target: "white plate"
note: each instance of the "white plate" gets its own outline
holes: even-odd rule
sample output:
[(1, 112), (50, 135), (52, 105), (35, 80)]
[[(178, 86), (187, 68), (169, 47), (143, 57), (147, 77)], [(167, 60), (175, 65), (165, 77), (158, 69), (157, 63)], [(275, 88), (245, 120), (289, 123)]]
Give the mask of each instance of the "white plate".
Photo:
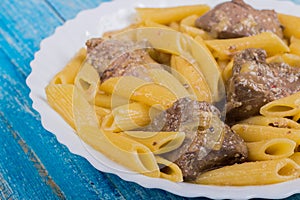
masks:
[[(35, 54), (35, 58), (31, 63), (32, 71), (27, 80), (27, 84), (31, 90), (30, 97), (33, 102), (33, 108), (37, 110), (41, 116), (42, 124), (44, 128), (56, 135), (57, 139), (62, 143), (66, 145), (72, 153), (85, 157), (94, 167), (101, 171), (115, 174), (125, 180), (135, 182), (147, 188), (159, 188), (181, 196), (190, 197), (198, 197), (202, 196), (217, 199), (223, 198), (240, 199), (259, 197), (266, 198), (283, 198), (296, 193), (300, 193), (300, 179), (278, 184), (262, 186), (230, 187), (200, 185), (185, 183), (175, 183), (165, 180), (156, 178), (150, 178), (139, 174), (126, 172), (119, 166), (83, 143), (68, 125), (47, 103), (44, 89), (51, 79), (84, 44), (86, 40), (92, 37), (99, 37), (105, 31), (118, 29), (130, 24), (134, 19), (134, 7), (162, 7), (180, 5), (187, 5), (203, 3), (213, 6), (223, 1), (220, 0), (125, 0), (117, 0), (112, 2), (102, 4), (97, 8), (80, 12), (75, 19), (67, 21), (64, 25), (57, 28), (54, 34), (41, 42), (40, 50)], [(279, 12), (295, 15), (299, 15), (300, 6), (286, 1), (264, 0), (265, 1), (251, 0), (245, 1), (258, 9), (274, 9)]]

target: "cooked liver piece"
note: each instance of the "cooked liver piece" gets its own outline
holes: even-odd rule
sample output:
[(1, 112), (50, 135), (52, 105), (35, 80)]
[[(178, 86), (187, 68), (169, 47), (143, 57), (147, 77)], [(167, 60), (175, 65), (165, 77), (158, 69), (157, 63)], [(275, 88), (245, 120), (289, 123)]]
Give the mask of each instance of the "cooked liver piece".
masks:
[(219, 4), (213, 9), (197, 19), (195, 23), (196, 26), (209, 32), (216, 38), (224, 39), (227, 38), (235, 38), (247, 36), (255, 35), (259, 33), (268, 31), (277, 34), (281, 38), (283, 37), (282, 26), (280, 23), (276, 12), (272, 10), (257, 10), (245, 3), (241, 0), (232, 0), (231, 2), (227, 2)]
[(130, 75), (141, 78), (146, 80), (150, 79), (147, 74), (147, 69), (152, 68), (158, 68), (162, 67), (151, 58), (147, 49), (150, 46), (145, 42), (136, 42), (116, 40), (111, 39), (107, 40), (100, 38), (94, 38), (86, 41), (87, 51), (87, 61), (95, 67), (99, 73), (101, 82), (103, 82), (109, 78), (114, 77), (126, 75)]
[(172, 107), (168, 109), (152, 120), (154, 121), (145, 129), (151, 131), (180, 131), (185, 132), (186, 136), (182, 145), (177, 149), (162, 155), (162, 156), (175, 163), (181, 168), (183, 175), (185, 181), (193, 181), (200, 174), (206, 171), (214, 169), (223, 166), (245, 161), (248, 155), (247, 148), (243, 140), (226, 125), (220, 120), (220, 114), (217, 108), (206, 102), (200, 102), (186, 98), (182, 98), (175, 102)]
[(260, 108), (267, 103), (280, 98), (285, 97), (294, 93), (300, 91), (300, 68), (292, 67), (284, 63), (276, 63), (270, 64), (266, 63), (266, 52), (261, 49), (247, 49), (235, 55), (234, 59), (232, 76), (227, 83), (227, 117), (228, 122), (233, 123), (258, 114)]

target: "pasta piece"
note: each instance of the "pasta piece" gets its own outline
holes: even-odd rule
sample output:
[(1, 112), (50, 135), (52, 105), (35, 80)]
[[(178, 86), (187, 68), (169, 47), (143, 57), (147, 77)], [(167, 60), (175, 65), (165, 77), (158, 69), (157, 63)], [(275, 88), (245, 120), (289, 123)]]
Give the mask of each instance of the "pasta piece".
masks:
[(183, 132), (154, 132), (134, 131), (127, 131), (123, 133), (132, 139), (139, 142), (144, 145), (148, 147), (153, 153), (158, 154), (166, 153), (171, 151), (179, 147), (182, 143), (185, 137), (185, 133)]
[(105, 117), (112, 112), (110, 111), (112, 110), (108, 109), (102, 107), (96, 106), (94, 107), (95, 111), (99, 124), (101, 124), (104, 118)]
[(279, 13), (278, 16), (280, 22), (283, 26), (284, 27), (284, 31), (283, 32), (285, 37), (290, 38), (292, 36), (294, 36), (300, 38), (300, 17), (284, 14)]
[(101, 93), (98, 92), (96, 95), (95, 100), (95, 105), (100, 107), (109, 108), (113, 108), (130, 103), (131, 101), (125, 98), (121, 97), (117, 95), (113, 95)]
[[(176, 95), (177, 99), (179, 99), (185, 97), (189, 97), (190, 95), (188, 92), (178, 80), (171, 74), (165, 70), (161, 69), (150, 69), (149, 72), (150, 77), (152, 78), (154, 82), (158, 84), (163, 86), (168, 89)], [(184, 67), (183, 65), (182, 67)]]
[(73, 110), (73, 95), (74, 85), (70, 84), (49, 84), (45, 89), (47, 100), (49, 104), (67, 123), (74, 129), (75, 129), (74, 119)]
[(247, 162), (240, 164), (236, 164), (229, 166), (227, 166), (201, 174), (196, 180), (196, 183), (202, 184), (217, 185), (229, 185), (233, 186), (256, 185), (261, 185), (272, 184), (286, 181), (294, 179), (299, 177), (300, 171), (300, 167), (293, 160), (286, 158), (282, 159), (263, 161)]
[(150, 83), (142, 80), (138, 78), (130, 76), (125, 76), (123, 77), (118, 77), (110, 78), (100, 85), (100, 89), (108, 93), (113, 94), (120, 96), (140, 102), (141, 102), (149, 106), (155, 106), (158, 108), (166, 109), (170, 107), (177, 99), (176, 95), (172, 92), (166, 88), (160, 85), (154, 83)]
[(179, 21), (188, 16), (193, 15), (195, 14), (200, 16), (207, 12), (210, 8), (209, 6), (205, 5), (193, 5), (191, 6), (180, 6), (176, 7), (160, 8), (136, 8), (136, 11), (139, 19), (142, 21), (150, 20), (161, 24), (169, 24), (173, 22)]
[(296, 122), (299, 122), (300, 116), (300, 112), (298, 113), (297, 114), (293, 116), (293, 120)]
[(271, 160), (285, 158), (291, 156), (294, 152), (295, 146), (296, 148), (296, 143), (292, 140), (284, 138), (273, 138), (275, 139), (266, 140), (255, 142), (249, 142), (247, 143), (248, 153), (248, 160), (250, 161), (254, 161)]
[(300, 130), (294, 129), (284, 128), (280, 128), (265, 126), (255, 125), (241, 124), (237, 124), (232, 127), (232, 128), (235, 132), (241, 136), (246, 142), (254, 142), (258, 141), (271, 139), (276, 138), (286, 138), (290, 139), (294, 141), (298, 144), (300, 144)]
[(195, 67), (183, 58), (179, 56), (172, 55), (171, 60), (172, 73), (180, 80), (182, 84), (188, 86), (189, 93), (196, 96), (198, 101), (203, 101), (212, 102), (212, 95), (207, 83), (202, 73)]
[(300, 111), (300, 92), (298, 92), (296, 93), (291, 95), (277, 100), (275, 100), (261, 107), (260, 112), (263, 115), (269, 117), (287, 117), (297, 115)]
[(199, 36), (204, 40), (213, 39), (213, 38), (210, 34), (203, 30), (196, 27), (195, 26), (195, 20), (200, 16), (196, 15), (192, 15), (185, 18), (180, 22), (180, 26), (179, 30), (184, 33), (186, 33), (191, 36), (194, 37)]
[(120, 29), (112, 31), (105, 32), (102, 36), (104, 38), (110, 38), (115, 35), (131, 30), (137, 28), (143, 27), (144, 25), (144, 23), (142, 22), (138, 23), (131, 24), (128, 26), (122, 29)]
[(179, 31), (179, 23), (175, 21), (172, 22), (167, 26), (176, 31)]
[(259, 125), (264, 126), (268, 126), (282, 128), (300, 129), (300, 124), (292, 120), (287, 118), (273, 117), (258, 116), (254, 116), (240, 122), (240, 123), (244, 124)]
[(292, 54), (296, 54), (296, 55), (300, 56), (300, 36), (299, 38), (292, 36), (290, 40), (290, 45), (289, 47)]
[(296, 67), (300, 67), (300, 55), (293, 54), (289, 54), (287, 53), (282, 55), (283, 61), (291, 66)]
[[(160, 177), (160, 172), (156, 160), (152, 152), (145, 146), (135, 141), (117, 134), (105, 131), (100, 129), (98, 120), (96, 116), (94, 106), (90, 103), (90, 99), (91, 94), (96, 94), (97, 87), (93, 87), (99, 84), (99, 79), (98, 74), (92, 66), (88, 65), (84, 65), (81, 71), (79, 72), (75, 81), (75, 85), (73, 98), (74, 112), (74, 116), (77, 133), (82, 140), (96, 150), (105, 155), (112, 160), (134, 171), (153, 177)], [(81, 79), (89, 84), (89, 87), (82, 87)]]
[(287, 53), (283, 54), (277, 55), (267, 58), (267, 62), (270, 63), (285, 63), (291, 66), (296, 67), (300, 67), (300, 56), (295, 54)]
[(81, 67), (81, 66), (85, 60), (86, 56), (86, 49), (82, 48), (75, 54), (75, 55), (60, 72), (57, 73), (51, 81), (50, 84), (74, 84), (74, 81), (77, 74)]
[(231, 60), (227, 65), (223, 71), (222, 76), (223, 74), (223, 79), (225, 82), (229, 80), (232, 75), (233, 65), (234, 61), (232, 58)]
[(292, 156), (288, 157), (291, 159), (299, 165), (300, 165), (300, 152), (295, 152)]
[(166, 25), (161, 24), (150, 20), (146, 20), (145, 19), (144, 24), (146, 27), (150, 27), (165, 28), (170, 29), (172, 28)]
[(162, 178), (175, 182), (181, 182), (183, 181), (183, 177), (181, 169), (174, 163), (171, 162), (161, 157), (157, 156), (155, 157), (157, 162), (160, 166), (160, 178)]
[(135, 103), (132, 103), (117, 107), (113, 109), (111, 113), (104, 118), (101, 126), (105, 131), (118, 132), (135, 129), (147, 125), (150, 121), (149, 111), (149, 107), (143, 104), (134, 102)]
[(206, 40), (205, 42), (212, 52), (215, 57), (220, 59), (223, 60), (230, 59), (235, 52), (249, 48), (261, 48), (265, 50), (266, 50), (268, 56), (272, 56), (278, 54), (289, 52), (289, 48), (278, 36), (273, 33), (269, 32), (264, 32), (257, 35), (246, 37), (233, 39), (213, 40)]

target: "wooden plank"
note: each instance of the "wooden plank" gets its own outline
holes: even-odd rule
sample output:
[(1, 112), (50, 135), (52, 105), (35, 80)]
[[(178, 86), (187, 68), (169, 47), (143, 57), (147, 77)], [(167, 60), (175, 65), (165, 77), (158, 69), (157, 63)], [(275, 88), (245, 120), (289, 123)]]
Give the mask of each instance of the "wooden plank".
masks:
[[(26, 150), (18, 148), (12, 148), (12, 155), (21, 154), (25, 152), (31, 152), (28, 155), (31, 159), (37, 173), (36, 177), (39, 177), (47, 183), (53, 183), (49, 180), (50, 176), (52, 180), (68, 198), (74, 198), (115, 199), (123, 199), (122, 195), (115, 189), (113, 184), (107, 179), (105, 174), (101, 173), (94, 168), (84, 159), (69, 152), (67, 148), (59, 143), (54, 136), (54, 135), (44, 130), (40, 123), (38, 115), (32, 110), (28, 96), (29, 91), (25, 84), (23, 77), (14, 70), (14, 66), (0, 49), (0, 58), (4, 61), (5, 65), (0, 64), (0, 83), (0, 109), (3, 114), (1, 121), (5, 123), (14, 133), (18, 133), (18, 138), (22, 138), (20, 144), (26, 143)], [(49, 185), (42, 186), (34, 181), (30, 187), (49, 193)], [(14, 184), (20, 183), (22, 177), (28, 180), (27, 173), (22, 173), (20, 180), (14, 180)], [(5, 169), (9, 167), (5, 161), (0, 159), (0, 166)], [(30, 170), (25, 165), (25, 171)]]
[(99, 5), (104, 2), (108, 2), (112, 0), (99, 0), (89, 1), (73, 0), (69, 1), (51, 0), (46, 0), (46, 1), (59, 15), (63, 20), (66, 20), (74, 18), (80, 11), (97, 7)]
[[(38, 172), (36, 169), (35, 164), (39, 164), (32, 162), (33, 157), (28, 150), (24, 141), (20, 137), (18, 133), (10, 129), (11, 128), (4, 119), (4, 113), (0, 111), (0, 128), (2, 132), (0, 139), (0, 143), (2, 144), (2, 148), (0, 150), (1, 158), (1, 162), (6, 164), (0, 166), (1, 182), (4, 189), (2, 192), (4, 199), (13, 198), (30, 198), (34, 195), (49, 198), (53, 198), (56, 196), (46, 184), (48, 184), (37, 174)], [(16, 154), (16, 149), (20, 153)], [(40, 190), (39, 188), (45, 188), (44, 190)], [(59, 188), (56, 189), (59, 191)]]

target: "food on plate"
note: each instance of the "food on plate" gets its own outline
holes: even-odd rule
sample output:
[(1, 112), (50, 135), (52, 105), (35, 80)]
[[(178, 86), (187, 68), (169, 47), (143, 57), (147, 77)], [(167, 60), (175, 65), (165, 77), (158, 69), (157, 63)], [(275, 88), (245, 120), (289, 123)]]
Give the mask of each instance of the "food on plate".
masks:
[(210, 33), (216, 38), (224, 39), (231, 38), (244, 37), (258, 34), (264, 32), (271, 32), (275, 33), (278, 37), (283, 38), (283, 28), (279, 21), (277, 14), (274, 10), (258, 10), (245, 3), (243, 0), (232, 0), (232, 1), (219, 4), (214, 8), (205, 14), (201, 16), (195, 21), (195, 25), (200, 28)]
[(294, 20), (294, 24), (300, 24), (300, 17), (277, 13), (272, 10), (257, 10), (240, 0), (222, 3), (211, 9), (206, 5), (181, 6), (168, 8), (136, 8), (137, 21), (121, 30), (113, 30), (86, 41), (86, 47), (81, 49), (70, 61), (50, 82), (46, 89), (47, 100), (52, 108), (59, 113), (85, 143), (109, 158), (127, 169), (155, 178), (162, 178), (177, 182), (183, 181), (200, 184), (221, 185), (261, 185), (277, 183), (300, 178), (299, 152), (300, 138), (300, 71), (298, 67), (299, 55), (297, 46), (299, 42), (298, 29), (293, 30), (288, 19)]
[(189, 181), (193, 181), (202, 173), (209, 170), (236, 163), (240, 163), (245, 161), (248, 153), (247, 148), (243, 140), (236, 134), (225, 124), (220, 119), (220, 113), (218, 109), (212, 105), (206, 102), (201, 102), (187, 98), (182, 98), (175, 102), (171, 107), (155, 117), (147, 128), (145, 129), (153, 131), (177, 131), (184, 132), (186, 136), (181, 146), (175, 150), (161, 156), (173, 161), (179, 166), (183, 174), (184, 180)]
[(232, 74), (231, 78), (227, 81), (227, 120), (233, 122), (245, 119), (255, 115), (258, 115), (261, 107), (270, 102), (293, 94), (300, 91), (300, 68), (292, 67), (284, 63), (272, 63), (270, 64), (266, 63), (266, 52), (261, 49), (247, 49), (240, 52), (235, 55), (233, 65)]

